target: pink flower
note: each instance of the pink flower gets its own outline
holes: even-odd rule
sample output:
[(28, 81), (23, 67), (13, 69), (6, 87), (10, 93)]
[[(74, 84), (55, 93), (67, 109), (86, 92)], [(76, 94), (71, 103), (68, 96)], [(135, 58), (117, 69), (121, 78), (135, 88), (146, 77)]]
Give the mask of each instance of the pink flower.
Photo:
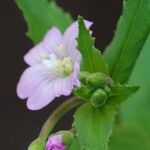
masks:
[(55, 136), (50, 137), (47, 142), (46, 145), (46, 146), (45, 150), (66, 150), (66, 146), (63, 144), (62, 143), (62, 135), (53, 135)]
[[(54, 98), (62, 95), (66, 96), (70, 95), (74, 86), (79, 86), (79, 82), (77, 78), (80, 70), (80, 66), (81, 54), (76, 48), (77, 45), (76, 38), (78, 34), (78, 25), (76, 21), (68, 28), (64, 34), (63, 34), (55, 27), (51, 29), (40, 43), (33, 48), (25, 55), (24, 60), (29, 66), (23, 73), (18, 84), (17, 88), (17, 92), (18, 96), (22, 99), (27, 99), (27, 107), (31, 110), (38, 110), (44, 107), (50, 103)], [(88, 29), (91, 26), (92, 22), (84, 21)]]

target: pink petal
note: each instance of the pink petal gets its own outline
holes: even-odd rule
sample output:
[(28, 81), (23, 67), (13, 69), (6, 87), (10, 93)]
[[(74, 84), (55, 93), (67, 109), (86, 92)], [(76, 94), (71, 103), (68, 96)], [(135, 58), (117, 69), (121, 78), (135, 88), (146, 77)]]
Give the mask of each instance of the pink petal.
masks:
[(23, 73), (21, 77), (17, 86), (17, 92), (18, 96), (22, 99), (24, 99), (28, 97), (33, 94), (34, 91), (39, 84), (45, 80), (52, 80), (56, 78), (56, 77), (53, 76), (50, 71), (43, 66), (41, 65), (35, 65), (37, 66), (29, 67), (23, 72)]
[(73, 85), (70, 81), (70, 77), (66, 78), (64, 78), (60, 79), (62, 78), (57, 78), (57, 81), (56, 79), (53, 87), (54, 92), (56, 97), (58, 97), (62, 95), (67, 96), (71, 94), (73, 87)]
[[(75, 40), (77, 38), (78, 34), (78, 22), (77, 21), (75, 22), (74, 23), (69, 26), (71, 27), (68, 27), (68, 28), (64, 34), (65, 37), (69, 39), (71, 40), (69, 41)], [(93, 23), (89, 21), (85, 20), (84, 22), (87, 28), (90, 28)]]
[(53, 28), (47, 32), (47, 33), (42, 42), (41, 42), (30, 50), (24, 57), (25, 62), (29, 65), (32, 66), (39, 63), (40, 61), (40, 56), (41, 52), (43, 55), (43, 53), (47, 55), (48, 54), (54, 51), (52, 50), (55, 49), (55, 48), (58, 44), (62, 37), (62, 35), (60, 31), (56, 28), (55, 27)]
[(48, 141), (46, 143), (46, 149), (44, 150), (65, 150), (66, 148), (66, 147), (62, 142), (62, 135), (54, 135), (50, 137), (49, 137)]
[(51, 142), (54, 144), (61, 144), (62, 142), (62, 135), (55, 135), (51, 137), (50, 138)]
[(53, 90), (53, 82), (55, 81), (50, 81), (46, 80), (48, 81), (44, 81), (36, 88), (34, 93), (32, 93), (34, 94), (30, 96), (27, 101), (27, 105), (28, 109), (33, 110), (39, 110), (48, 105), (55, 97)]
[(31, 110), (38, 110), (44, 107), (50, 103), (55, 97), (59, 97), (59, 96), (63, 95), (67, 96), (70, 95), (73, 87), (73, 84), (71, 82), (71, 78), (64, 79), (58, 78), (51, 81), (44, 80), (46, 81), (44, 81), (36, 88), (34, 93), (28, 98), (27, 103), (27, 107)]
[(58, 28), (54, 27), (52, 29), (48, 31), (44, 38), (43, 42), (42, 42), (44, 47), (48, 50), (46, 51), (54, 52), (57, 46), (59, 45), (62, 38), (63, 37), (62, 34)]
[[(78, 35), (78, 23), (77, 21), (75, 22), (68, 28), (64, 34), (63, 42), (65, 46), (65, 54), (71, 56), (71, 57), (73, 60), (74, 61), (79, 61), (79, 63), (81, 59), (81, 55), (80, 53), (77, 49), (77, 43), (76, 39)], [(92, 24), (92, 22), (86, 21), (86, 20), (84, 21), (87, 28), (90, 28)]]

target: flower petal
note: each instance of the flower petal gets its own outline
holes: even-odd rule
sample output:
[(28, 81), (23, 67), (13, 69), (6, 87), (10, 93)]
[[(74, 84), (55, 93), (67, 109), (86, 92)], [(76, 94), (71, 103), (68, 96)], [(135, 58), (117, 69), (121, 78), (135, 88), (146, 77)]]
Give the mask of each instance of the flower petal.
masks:
[(48, 50), (46, 51), (54, 52), (56, 47), (59, 45), (61, 40), (63, 36), (59, 29), (55, 27), (52, 28), (52, 29), (48, 31), (44, 38), (43, 43), (44, 47)]
[[(73, 60), (74, 61), (79, 61), (79, 63), (81, 59), (81, 55), (80, 53), (77, 49), (76, 46), (77, 48), (77, 43), (76, 39), (78, 35), (78, 23), (77, 21), (75, 22), (68, 28), (64, 34), (63, 43), (65, 47), (64, 50), (65, 48), (65, 53), (66, 57), (67, 55), (71, 57)], [(87, 28), (90, 28), (92, 24), (92, 22), (86, 21), (86, 20), (84, 21)]]
[(56, 150), (65, 150), (66, 148), (67, 147), (63, 144), (63, 140), (62, 137), (63, 139), (62, 135), (54, 135), (50, 137), (49, 137), (47, 142), (46, 143), (46, 149), (44, 150), (53, 150), (51, 149)]
[(39, 110), (48, 105), (55, 97), (53, 90), (53, 87), (54, 81), (44, 81), (35, 89), (37, 90), (33, 93), (34, 94), (30, 96), (27, 101), (27, 105), (28, 109), (33, 110)]
[(53, 52), (53, 48), (54, 50), (55, 48), (58, 44), (62, 37), (62, 35), (60, 31), (58, 30), (60, 29), (58, 29), (54, 27), (55, 28), (53, 28), (47, 32), (47, 33), (42, 42), (41, 42), (30, 50), (24, 57), (25, 62), (29, 65), (32, 66), (36, 64), (40, 63), (40, 56), (41, 54), (46, 55), (47, 55), (52, 52)]
[(57, 81), (56, 79), (54, 85), (53, 89), (56, 97), (58, 97), (62, 95), (67, 96), (71, 94), (73, 87), (73, 85), (70, 81), (70, 77), (62, 79), (61, 78), (57, 78)]
[(24, 99), (28, 97), (33, 94), (33, 93), (36, 89), (39, 84), (45, 80), (52, 80), (56, 78), (50, 71), (51, 70), (46, 69), (44, 66), (40, 65), (37, 65), (33, 67), (28, 67), (24, 72), (21, 77), (17, 86), (17, 92), (18, 96), (22, 99)]
[[(70, 26), (66, 31), (64, 34), (64, 36), (67, 40), (68, 42), (68, 40), (71, 41), (76, 41), (76, 39), (78, 35), (78, 22), (77, 21), (72, 24)], [(85, 20), (84, 19), (85, 26), (88, 28), (90, 28), (93, 23), (89, 21)]]

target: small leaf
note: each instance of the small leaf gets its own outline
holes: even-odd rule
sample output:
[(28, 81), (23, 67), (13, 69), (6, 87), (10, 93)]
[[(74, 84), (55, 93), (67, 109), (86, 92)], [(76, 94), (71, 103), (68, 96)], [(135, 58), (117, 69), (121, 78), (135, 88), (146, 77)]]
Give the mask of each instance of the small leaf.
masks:
[(90, 32), (88, 29), (86, 29), (84, 22), (82, 17), (79, 16), (78, 20), (79, 28), (79, 34), (77, 39), (78, 43), (78, 48), (82, 55), (81, 70), (82, 71), (87, 71), (91, 73), (98, 72), (102, 72), (106, 74), (108, 74), (108, 67), (103, 58), (99, 50), (94, 47), (95, 39), (91, 37)]
[(46, 32), (52, 27), (54, 26), (58, 27), (61, 31), (65, 31), (65, 30), (72, 22), (72, 18), (60, 8), (57, 5), (54, 1), (42, 0), (15, 0), (18, 6), (23, 12), (24, 17), (28, 25), (28, 32), (27, 34), (28, 36), (35, 44), (41, 41)]
[(111, 93), (108, 99), (110, 100), (107, 100), (109, 104), (110, 103), (115, 105), (117, 104), (119, 105), (120, 104), (127, 99), (137, 92), (137, 91), (139, 88), (138, 86), (134, 86), (124, 85), (118, 84), (112, 87), (111, 88)]
[(115, 34), (115, 35), (111, 43), (107, 48), (104, 54), (105, 59), (109, 65), (111, 77), (116, 81), (123, 83), (127, 81), (130, 76), (130, 75), (144, 44), (149, 34), (150, 30), (150, 0), (127, 0), (125, 3), (123, 11), (123, 15), (120, 17)]

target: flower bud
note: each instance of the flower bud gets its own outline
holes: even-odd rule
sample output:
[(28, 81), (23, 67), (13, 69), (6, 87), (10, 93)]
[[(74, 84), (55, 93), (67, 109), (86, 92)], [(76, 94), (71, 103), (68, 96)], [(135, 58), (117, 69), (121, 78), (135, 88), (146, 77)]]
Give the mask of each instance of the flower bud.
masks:
[(58, 134), (62, 135), (62, 143), (68, 146), (70, 146), (72, 143), (74, 136), (72, 132), (68, 131), (61, 131), (56, 134), (60, 135)]
[(45, 141), (43, 139), (37, 138), (39, 139), (34, 140), (30, 145), (28, 148), (28, 150), (44, 150), (45, 148)]
[(107, 85), (105, 85), (104, 89), (107, 94), (110, 95), (111, 91), (111, 88)]
[(79, 79), (82, 84), (86, 84), (86, 80), (87, 76), (91, 73), (85, 71), (81, 71), (83, 72), (80, 72), (79, 77)]
[(73, 139), (73, 135), (74, 136), (72, 132), (68, 131), (61, 131), (59, 132), (58, 132), (55, 134), (49, 137), (49, 138), (46, 144), (46, 149), (44, 150), (66, 150), (68, 146), (69, 147), (72, 143)]
[(103, 73), (95, 73), (88, 75), (88, 77), (86, 79), (86, 81), (87, 85), (95, 89), (99, 88), (103, 88), (106, 83), (107, 76)]
[(91, 102), (94, 107), (99, 107), (105, 104), (107, 97), (107, 93), (102, 89), (97, 89), (92, 95), (90, 99)]
[[(62, 143), (63, 141), (63, 136), (61, 135), (53, 135), (52, 137), (51, 135), (47, 141), (46, 145), (45, 150), (66, 150), (66, 146)], [(39, 150), (38, 148), (37, 150)]]
[(87, 87), (83, 85), (80, 87), (78, 87), (73, 90), (73, 93), (79, 98), (85, 100), (89, 100), (89, 99), (91, 96), (91, 90)]

